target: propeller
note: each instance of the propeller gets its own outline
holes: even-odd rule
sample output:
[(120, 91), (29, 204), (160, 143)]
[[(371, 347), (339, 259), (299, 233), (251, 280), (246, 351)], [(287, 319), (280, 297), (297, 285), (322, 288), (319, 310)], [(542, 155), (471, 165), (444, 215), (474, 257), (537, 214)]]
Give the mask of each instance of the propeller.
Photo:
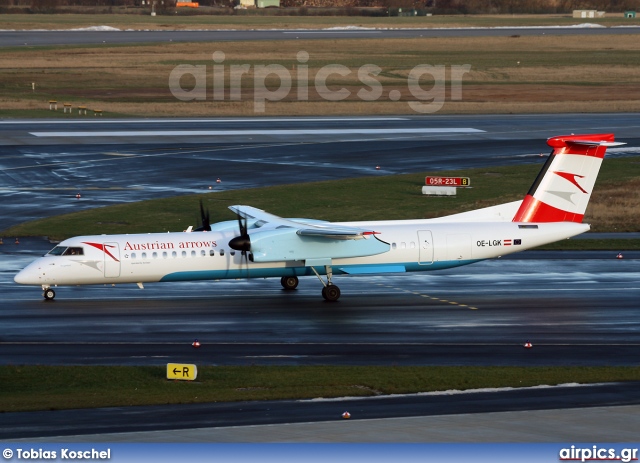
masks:
[(243, 256), (246, 256), (246, 253), (251, 250), (251, 244), (250, 237), (247, 230), (247, 218), (237, 214), (237, 216), (240, 234), (229, 241), (229, 245), (232, 249), (236, 250), (241, 251)]
[(251, 250), (251, 241), (248, 232), (247, 217), (240, 214), (237, 214), (239, 230), (239, 235), (231, 239), (228, 244), (230, 248), (241, 252), (242, 262), (246, 267), (247, 273), (247, 277), (249, 277), (249, 262), (250, 258), (248, 254)]
[(205, 212), (202, 200), (200, 200), (200, 213), (202, 225), (194, 230), (195, 231), (211, 231), (210, 218), (209, 209)]

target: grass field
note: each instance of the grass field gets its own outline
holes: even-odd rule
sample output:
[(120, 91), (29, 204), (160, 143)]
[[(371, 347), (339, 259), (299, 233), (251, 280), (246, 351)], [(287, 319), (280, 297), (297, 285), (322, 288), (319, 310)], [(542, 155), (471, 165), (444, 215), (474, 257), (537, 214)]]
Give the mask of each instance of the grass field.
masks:
[[(359, 27), (392, 28), (471, 27), (506, 27), (567, 26), (584, 24), (586, 22), (603, 26), (638, 25), (640, 20), (624, 18), (622, 13), (607, 14), (606, 18), (591, 18), (587, 20), (564, 15), (446, 15), (407, 17), (322, 16), (286, 16), (238, 14), (232, 15), (222, 15), (208, 14), (189, 16), (181, 14), (170, 14), (151, 17), (148, 10), (143, 8), (128, 8), (120, 14), (15, 14), (0, 16), (0, 29), (14, 29), (18, 30), (45, 29), (49, 30), (106, 26), (122, 29), (158, 30), (211, 29), (307, 29), (354, 26)], [(216, 10), (202, 9), (211, 12)]]
[[(390, 176), (376, 176), (353, 179), (298, 184), (254, 189), (213, 192), (118, 205), (49, 218), (20, 225), (0, 232), (4, 236), (48, 236), (53, 239), (88, 234), (138, 233), (180, 231), (191, 225), (199, 225), (199, 200), (210, 210), (213, 221), (234, 220), (235, 216), (226, 207), (236, 204), (249, 204), (284, 217), (306, 217), (334, 221), (433, 218), (524, 198), (542, 164), (518, 166), (470, 169), (463, 171), (438, 172), (438, 175), (467, 176), (471, 178), (472, 189), (459, 189), (457, 197), (426, 197), (421, 194), (421, 186), (429, 172)], [(585, 216), (585, 222), (592, 224), (592, 230), (602, 232), (621, 232), (640, 231), (640, 215), (637, 211), (640, 203), (640, 157), (626, 157), (617, 159), (606, 159), (602, 166), (598, 181)], [(638, 244), (625, 239), (626, 243), (588, 243), (606, 249), (628, 248)], [(384, 191), (383, 195), (371, 193)], [(581, 246), (580, 241), (573, 241)]]
[(640, 380), (640, 367), (381, 367), (339, 366), (248, 366), (242, 367), (220, 366), (198, 366), (198, 379), (193, 382), (167, 381), (165, 367), (49, 366), (0, 366), (0, 382), (2, 389), (0, 396), (0, 412), (148, 405), (255, 400), (308, 399), (321, 397), (366, 396), (499, 387), (519, 387), (573, 383), (590, 383)]
[[(318, 40), (198, 43), (171, 43), (152, 45), (119, 45), (0, 48), (0, 117), (91, 117), (91, 110), (100, 108), (105, 116), (217, 116), (392, 114), (417, 114), (412, 102), (436, 103), (442, 97), (442, 105), (432, 104), (428, 111), (446, 113), (633, 112), (640, 110), (640, 43), (635, 35), (612, 35), (603, 40), (600, 36), (446, 38)], [(224, 52), (225, 86), (223, 100), (213, 100), (213, 52)], [(50, 100), (89, 107), (89, 116), (48, 111)], [(192, 73), (182, 73), (173, 84), (174, 92), (170, 90), (169, 77), (178, 65), (199, 66), (204, 77), (198, 81)], [(409, 78), (411, 71), (422, 65), (443, 66), (444, 75), (424, 72), (419, 78), (419, 86)], [(326, 78), (326, 88), (315, 83), (327, 65), (340, 65), (344, 75), (333, 73)], [(202, 100), (181, 101), (174, 94), (182, 89), (188, 99), (196, 85), (203, 89)], [(284, 77), (273, 74), (262, 76), (255, 69), (269, 65), (281, 66)], [(460, 95), (455, 95), (454, 68), (468, 66), (468, 72), (461, 73)], [(379, 73), (358, 74), (364, 64), (380, 67)], [(278, 99), (266, 102), (264, 113), (255, 103), (262, 98)], [(330, 101), (340, 89), (347, 92), (343, 99)], [(301, 64), (299, 52), (308, 53), (308, 59)], [(299, 92), (299, 88), (308, 88), (308, 95)], [(275, 94), (284, 81), (281, 94)], [(232, 76), (232, 66), (239, 72)]]

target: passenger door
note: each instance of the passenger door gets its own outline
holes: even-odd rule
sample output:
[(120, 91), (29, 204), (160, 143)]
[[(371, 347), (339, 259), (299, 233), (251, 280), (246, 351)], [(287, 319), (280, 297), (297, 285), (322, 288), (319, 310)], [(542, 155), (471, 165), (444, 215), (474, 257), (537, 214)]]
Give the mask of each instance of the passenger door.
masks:
[(419, 259), (418, 263), (421, 265), (429, 265), (433, 263), (434, 252), (433, 243), (433, 239), (431, 231), (425, 230), (418, 230), (419, 255)]
[(120, 256), (119, 244), (116, 242), (108, 242), (103, 244), (104, 248), (104, 276), (107, 278), (115, 278), (120, 276), (121, 269)]

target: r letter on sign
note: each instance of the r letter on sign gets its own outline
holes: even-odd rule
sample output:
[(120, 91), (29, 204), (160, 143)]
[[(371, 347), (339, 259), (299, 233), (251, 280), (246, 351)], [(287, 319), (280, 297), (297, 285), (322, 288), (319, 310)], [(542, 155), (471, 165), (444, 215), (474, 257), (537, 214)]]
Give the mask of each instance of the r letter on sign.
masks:
[(169, 363), (167, 366), (167, 379), (192, 381), (196, 379), (197, 375), (197, 366), (192, 364), (182, 364)]

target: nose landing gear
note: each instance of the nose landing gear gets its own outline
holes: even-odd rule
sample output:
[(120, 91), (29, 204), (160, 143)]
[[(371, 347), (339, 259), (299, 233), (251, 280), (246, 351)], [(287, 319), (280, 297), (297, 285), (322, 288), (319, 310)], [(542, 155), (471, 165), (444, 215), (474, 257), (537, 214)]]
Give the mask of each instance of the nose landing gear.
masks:
[(52, 288), (48, 287), (43, 287), (43, 296), (45, 300), (49, 301), (54, 299), (56, 294), (54, 290)]

